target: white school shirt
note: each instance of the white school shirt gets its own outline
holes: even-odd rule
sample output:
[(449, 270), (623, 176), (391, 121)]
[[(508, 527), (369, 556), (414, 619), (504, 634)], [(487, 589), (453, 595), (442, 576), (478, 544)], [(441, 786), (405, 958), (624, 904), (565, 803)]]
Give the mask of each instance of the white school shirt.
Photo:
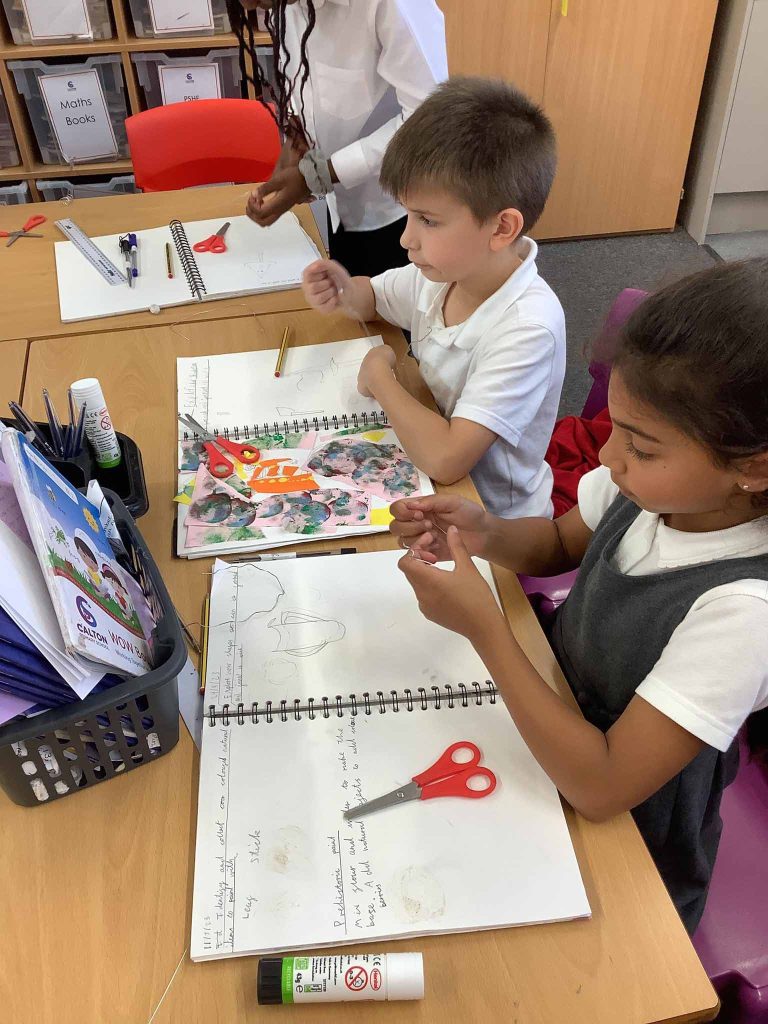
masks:
[[(405, 215), (401, 205), (384, 193), (377, 182), (386, 145), (403, 122), (448, 73), (443, 15), (434, 0), (314, 0), (316, 22), (306, 46), (310, 75), (303, 92), (303, 108), (307, 127), (318, 148), (331, 159), (340, 182), (326, 198), (334, 231), (342, 224), (347, 231), (369, 231), (388, 225)], [(287, 49), (291, 57), (286, 69), (291, 79), (298, 73), (301, 38), (307, 26), (307, 8), (304, 0), (285, 8)], [(292, 100), (295, 109), (302, 109), (297, 84)]]
[[(768, 581), (746, 579), (711, 588), (697, 599), (673, 633), (661, 656), (636, 691), (643, 699), (698, 738), (721, 751), (726, 751), (749, 713), (768, 706)], [(613, 561), (615, 568), (628, 575), (643, 575), (719, 559), (768, 554), (768, 516), (724, 530), (692, 534), (668, 528), (661, 517), (642, 509), (618, 545)], [(578, 490), (578, 507), (587, 527), (593, 531), (619, 491), (606, 467), (599, 467), (581, 478)]]
[(519, 246), (522, 262), (505, 283), (461, 324), (446, 328), (442, 311), (449, 284), (429, 282), (414, 265), (388, 270), (371, 280), (378, 314), (386, 320), (411, 331), (413, 355), (443, 417), (459, 417), (482, 424), (498, 436), (470, 474), (487, 509), (500, 517), (552, 516), (552, 473), (544, 458), (556, 418), (565, 369), (565, 327), (563, 311), (556, 296), (538, 274), (535, 260), (538, 249), (536, 243), (524, 235)]

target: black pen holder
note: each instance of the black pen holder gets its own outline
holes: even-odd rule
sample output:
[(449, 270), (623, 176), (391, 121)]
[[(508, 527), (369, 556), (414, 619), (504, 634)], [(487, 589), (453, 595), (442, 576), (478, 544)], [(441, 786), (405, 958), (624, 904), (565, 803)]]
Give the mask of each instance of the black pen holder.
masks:
[[(45, 456), (51, 465), (55, 467), (67, 481), (77, 488), (85, 488), (93, 478), (103, 487), (109, 488), (117, 494), (134, 519), (144, 516), (149, 508), (149, 503), (140, 449), (134, 440), (126, 435), (116, 432), (122, 456), (120, 465), (110, 468), (102, 468), (97, 465), (91, 446), (84, 437), (81, 453), (68, 459)], [(44, 437), (50, 441), (50, 428), (48, 423), (37, 421), (36, 425)], [(6, 425), (19, 426), (14, 419), (2, 419)]]

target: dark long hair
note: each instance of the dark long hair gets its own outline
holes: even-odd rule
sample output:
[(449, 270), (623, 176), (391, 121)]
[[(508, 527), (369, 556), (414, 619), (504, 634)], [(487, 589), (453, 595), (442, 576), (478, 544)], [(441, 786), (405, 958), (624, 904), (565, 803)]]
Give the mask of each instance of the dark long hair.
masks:
[[(276, 0), (272, 9), (266, 13), (266, 24), (271, 37), (274, 63), (274, 87), (268, 80), (258, 60), (255, 41), (256, 12), (245, 10), (239, 0), (225, 0), (232, 30), (238, 40), (241, 77), (253, 85), (257, 96), (273, 117), (282, 136), (300, 149), (312, 147), (312, 140), (304, 118), (303, 102), (304, 90), (309, 77), (309, 66), (306, 51), (307, 41), (316, 23), (316, 13), (313, 0), (306, 0), (308, 22), (301, 39), (298, 71), (291, 79), (285, 73), (291, 57), (285, 41), (287, 0)], [(291, 95), (297, 96), (297, 114), (291, 112)], [(249, 73), (246, 55), (250, 58), (253, 74)]]
[[(631, 394), (647, 404), (709, 451), (714, 462), (721, 466), (768, 451), (768, 259), (762, 258), (718, 265), (677, 282), (642, 301), (620, 332), (614, 366), (620, 369), (623, 382)], [(752, 714), (747, 721), (747, 734), (752, 752), (768, 764), (768, 708)], [(752, 506), (768, 513), (768, 491), (752, 495)]]

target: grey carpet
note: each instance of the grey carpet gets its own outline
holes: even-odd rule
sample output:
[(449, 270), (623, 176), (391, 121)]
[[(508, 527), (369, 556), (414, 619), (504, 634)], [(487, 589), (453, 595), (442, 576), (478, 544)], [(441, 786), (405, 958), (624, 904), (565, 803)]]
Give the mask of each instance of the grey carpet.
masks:
[(639, 235), (572, 241), (540, 243), (537, 262), (540, 273), (558, 296), (565, 311), (567, 335), (567, 367), (560, 407), (560, 415), (580, 414), (591, 384), (587, 369), (588, 359), (584, 351), (599, 331), (604, 318), (617, 294), (624, 288), (635, 287), (650, 291), (713, 264), (713, 257), (684, 231), (679, 229), (672, 233)]
[(723, 260), (728, 261), (768, 256), (768, 231), (752, 231), (748, 232), (727, 233), (708, 235), (705, 240), (709, 247)]

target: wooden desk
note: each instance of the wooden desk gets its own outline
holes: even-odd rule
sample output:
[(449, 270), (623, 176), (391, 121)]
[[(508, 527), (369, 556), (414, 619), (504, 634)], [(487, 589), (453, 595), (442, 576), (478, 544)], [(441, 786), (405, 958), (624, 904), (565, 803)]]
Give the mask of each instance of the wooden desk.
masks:
[[(113, 196), (75, 200), (68, 204), (61, 201), (5, 208), (0, 215), (0, 226), (9, 230), (20, 228), (32, 212), (46, 216), (49, 221), (34, 230), (44, 233), (44, 239), (20, 240), (11, 248), (0, 247), (0, 279), (3, 283), (4, 306), (0, 324), (0, 341), (13, 338), (47, 338), (170, 324), (191, 320), (207, 321), (260, 313), (307, 308), (300, 289), (295, 289), (175, 307), (153, 314), (144, 312), (65, 324), (60, 318), (53, 242), (65, 239), (53, 222), (69, 217), (90, 237), (166, 225), (173, 217), (186, 221), (221, 217), (221, 221), (244, 212), (249, 185), (211, 187), (170, 192)], [(304, 205), (296, 211), (303, 226), (323, 252), (323, 247), (309, 207)]]
[(7, 405), (8, 401), (19, 401), (21, 396), (26, 359), (29, 346), (27, 340), (15, 340), (0, 346), (0, 401), (2, 405), (0, 416), (6, 417), (10, 415)]
[[(0, 796), (4, 828), (4, 878), (34, 880), (0, 894), (0, 933), (13, 937), (0, 964), (0, 996), (9, 1018), (56, 1019), (58, 1024), (135, 1024), (152, 1019), (152, 1024), (266, 1022), (276, 1013), (287, 1020), (368, 1022), (386, 1014), (399, 1022), (519, 1022), (523, 1024), (638, 1024), (653, 1021), (701, 1021), (713, 1018), (718, 1002), (629, 815), (596, 826), (565, 810), (593, 913), (589, 921), (381, 943), (382, 950), (424, 950), (427, 976), (426, 1000), (386, 1009), (368, 1004), (261, 1009), (255, 1002), (255, 957), (196, 964), (188, 962), (198, 760), (184, 728), (177, 749), (154, 765), (44, 809), (22, 810)], [(291, 322), (298, 342), (359, 336), (359, 326), (343, 319), (322, 319), (306, 311), (277, 316), (121, 332), (118, 346), (110, 334), (86, 336), (69, 342), (32, 342), (25, 392), (31, 412), (37, 412), (41, 385), (62, 388), (81, 374), (100, 377), (117, 426), (140, 442), (151, 500), (150, 514), (139, 523), (185, 620), (197, 621), (209, 560), (182, 562), (171, 558), (171, 496), (175, 479), (175, 356), (277, 346), (284, 323)], [(565, 688), (551, 651), (513, 574), (500, 572), (497, 577), (505, 609), (526, 652), (552, 685)], [(389, 546), (387, 536), (356, 541), (361, 550)], [(491, 850), (487, 863), (468, 865), (468, 885), (472, 870), (493, 870)]]

